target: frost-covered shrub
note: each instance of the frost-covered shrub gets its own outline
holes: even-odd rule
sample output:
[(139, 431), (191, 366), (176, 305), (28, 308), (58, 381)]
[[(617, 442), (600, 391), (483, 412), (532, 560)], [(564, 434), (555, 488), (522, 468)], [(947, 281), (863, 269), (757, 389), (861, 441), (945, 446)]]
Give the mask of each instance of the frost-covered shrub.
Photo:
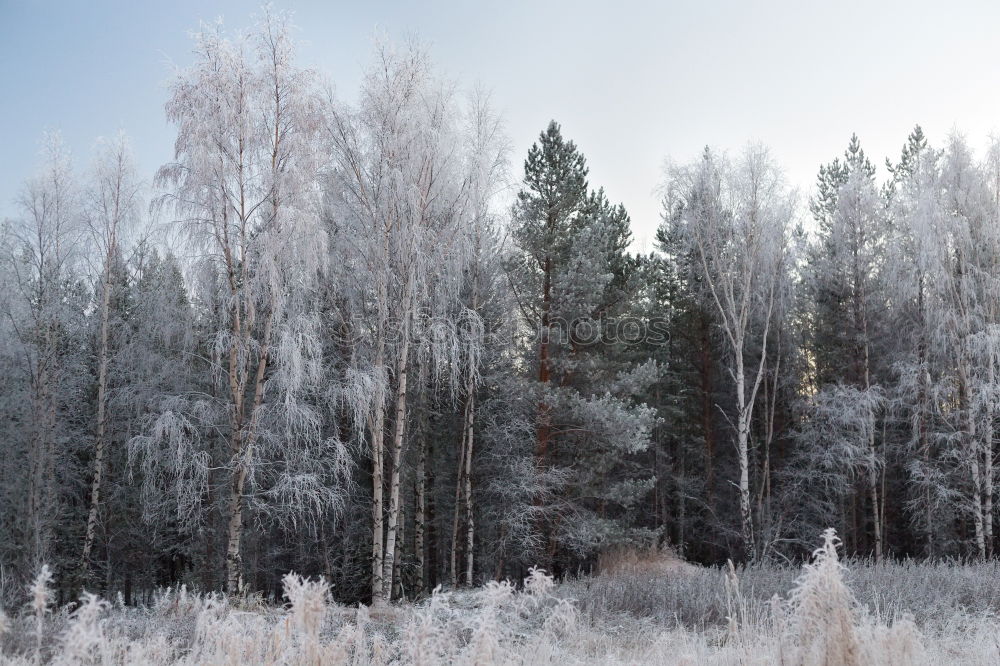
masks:
[[(976, 576), (992, 572), (991, 565), (853, 564), (845, 568), (837, 558), (835, 534), (828, 532), (813, 561), (802, 569), (764, 565), (710, 569), (687, 566), (665, 572), (654, 566), (556, 585), (544, 571), (533, 569), (519, 592), (510, 582), (491, 582), (479, 589), (435, 593), (419, 604), (349, 608), (330, 603), (328, 583), (290, 574), (284, 577), (286, 608), (190, 592), (184, 587), (161, 591), (147, 608), (109, 604), (85, 593), (80, 604), (55, 610), (47, 593), (51, 578), (40, 574), (22, 611), (9, 619), (9, 632), (0, 635), (0, 663), (7, 664), (290, 664), (374, 665), (459, 664), (748, 664), (880, 664), (885, 666), (1000, 663), (1000, 622), (992, 611), (992, 582), (984, 580), (979, 594), (969, 587)], [(959, 595), (963, 601), (937, 602), (931, 614), (908, 614), (906, 609), (932, 591)], [(679, 613), (673, 619), (640, 606), (659, 598)], [(601, 610), (601, 600), (619, 603), (616, 608)], [(693, 598), (683, 603), (678, 598), (685, 593)], [(653, 588), (645, 597), (636, 590)]]
[(790, 596), (791, 616), (788, 624), (796, 649), (795, 663), (810, 664), (826, 664), (833, 663), (853, 666), (861, 663), (861, 650), (855, 629), (856, 603), (843, 581), (844, 568), (839, 562), (836, 548), (838, 541), (833, 530), (829, 529), (823, 535), (824, 543), (814, 554), (814, 562), (805, 566), (804, 572)]
[(17, 642), (3, 654), (8, 663), (195, 664), (477, 664), (521, 662), (524, 654), (548, 655), (542, 663), (563, 653), (561, 645), (570, 645), (577, 626), (577, 611), (571, 602), (554, 594), (555, 582), (541, 570), (533, 569), (520, 593), (508, 582), (492, 582), (478, 590), (459, 593), (435, 593), (421, 605), (350, 609), (330, 604), (328, 583), (289, 574), (283, 578), (287, 609), (261, 606), (247, 610), (242, 600), (234, 604), (225, 596), (192, 594), (185, 587), (161, 591), (149, 608), (116, 607), (86, 592), (79, 604), (48, 619), (51, 614), (50, 572), (45, 568), (30, 589), (32, 601), (14, 628), (32, 640)]
[(85, 592), (81, 598), (79, 604), (72, 613), (69, 625), (61, 637), (61, 647), (58, 657), (53, 661), (57, 663), (78, 664), (95, 662), (100, 663), (102, 654), (108, 646), (101, 617), (110, 608), (110, 604), (101, 600), (94, 594)]
[(283, 579), (285, 595), (292, 607), (291, 621), (298, 635), (301, 650), (304, 654), (306, 663), (319, 663), (320, 640), (319, 635), (327, 610), (329, 591), (329, 585), (324, 580), (310, 581), (290, 572)]
[(48, 565), (43, 565), (29, 588), (30, 605), (35, 627), (35, 637), (36, 641), (35, 652), (36, 660), (41, 659), (42, 643), (45, 625), (45, 618), (48, 613), (53, 597), (51, 585), (53, 581), (53, 577)]

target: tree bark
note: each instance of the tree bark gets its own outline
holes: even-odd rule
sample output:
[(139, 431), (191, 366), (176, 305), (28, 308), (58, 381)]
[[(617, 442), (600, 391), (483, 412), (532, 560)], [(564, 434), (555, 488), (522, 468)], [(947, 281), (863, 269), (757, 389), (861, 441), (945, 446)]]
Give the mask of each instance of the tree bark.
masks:
[(242, 569), (242, 556), (241, 543), (243, 527), (242, 513), (243, 509), (243, 492), (246, 475), (246, 467), (241, 464), (233, 475), (229, 501), (229, 514), (226, 561), (227, 569), (227, 590), (230, 595), (236, 595), (241, 593), (243, 588)]
[[(400, 508), (400, 490), (401, 460), (405, 431), (406, 413), (408, 357), (410, 338), (410, 324), (412, 296), (410, 280), (405, 286), (402, 304), (403, 320), (401, 345), (396, 368), (397, 383), (394, 432), (392, 450), (392, 468), (390, 482), (390, 500), (383, 567), (383, 578), (391, 578), (393, 569)], [(392, 588), (386, 585), (383, 590), (383, 598), (387, 600)]]
[(467, 444), (468, 423), (470, 418), (471, 400), (471, 395), (466, 401), (463, 412), (460, 449), (458, 457), (458, 466), (454, 496), (453, 515), (451, 538), (450, 565), (450, 577), (452, 587), (457, 587), (458, 583), (459, 536), (461, 515), (461, 503), (464, 496), (463, 492), (466, 457), (465, 453)]
[[(426, 468), (427, 452), (426, 427), (421, 427), (420, 446), (415, 484), (414, 548), (415, 564), (417, 571), (417, 580), (414, 594), (417, 598), (422, 595), (426, 588), (425, 560), (424, 551), (426, 488)], [(421, 421), (425, 420), (426, 404), (420, 416)]]
[[(384, 428), (384, 405), (379, 401), (370, 420), (372, 460), (372, 489), (373, 493), (372, 506), (372, 577), (371, 590), (373, 603), (381, 602), (383, 591), (383, 555), (384, 521), (383, 517), (384, 505), (383, 495), (384, 489), (384, 469), (383, 450)], [(381, 339), (376, 356), (376, 368), (383, 368), (382, 354), (383, 355)]]
[[(925, 470), (929, 471), (931, 463), (931, 445), (928, 429), (928, 406), (930, 391), (930, 379), (928, 367), (928, 350), (927, 327), (924, 296), (924, 277), (922, 271), (918, 277), (918, 313), (921, 330), (918, 345), (918, 389), (916, 422), (915, 427), (918, 446)], [(926, 554), (929, 558), (934, 556), (934, 539), (933, 514), (930, 483), (924, 482), (924, 498)]]
[[(382, 391), (378, 391), (376, 403), (369, 418), (370, 440), (372, 463), (372, 532), (371, 591), (373, 604), (381, 603), (383, 597), (384, 533), (384, 450), (385, 406)], [(386, 330), (385, 321), (380, 308), (380, 318), (376, 330), (374, 371), (379, 382), (385, 377)], [(388, 303), (387, 286), (384, 276), (380, 276), (377, 287), (378, 293), (378, 302), (383, 305)], [(383, 239), (383, 252), (388, 253), (388, 239)]]
[(739, 491), (741, 532), (746, 558), (750, 560), (754, 559), (756, 551), (754, 540), (749, 483), (749, 460), (748, 456), (749, 438), (749, 431), (751, 411), (747, 403), (745, 392), (745, 378), (742, 354), (737, 354), (736, 364), (737, 430), (737, 446), (739, 470)]
[[(993, 479), (994, 475), (993, 450), (994, 423), (996, 411), (995, 403), (991, 401), (986, 408), (987, 412), (985, 422), (983, 441), (983, 459), (984, 473), (983, 506), (985, 557), (992, 557), (993, 551)], [(988, 363), (988, 382), (991, 387), (995, 386), (996, 377), (995, 368), (996, 359), (993, 354), (989, 354)]]
[(106, 414), (108, 377), (110, 306), (112, 263), (116, 250), (116, 243), (112, 240), (105, 261), (100, 312), (101, 322), (98, 362), (98, 382), (97, 413), (94, 472), (91, 488), (89, 510), (82, 556), (82, 568), (84, 582), (88, 576), (91, 552), (94, 541), (100, 503), (100, 494), (103, 477), (106, 442)]
[(393, 566), (391, 578), (389, 582), (389, 587), (391, 591), (390, 598), (400, 599), (403, 598), (404, 591), (403, 582), (400, 575), (404, 540), (405, 522), (405, 510), (401, 507), (399, 511), (399, 521), (397, 533), (397, 538), (394, 545), (395, 549), (393, 553)]
[(470, 392), (468, 397), (470, 402), (467, 440), (465, 451), (464, 503), (466, 516), (466, 578), (465, 582), (468, 587), (472, 587), (473, 583), (474, 549), (474, 513), (472, 495), (471, 466), (474, 442), (475, 404), (475, 390), (470, 379), (468, 388)]

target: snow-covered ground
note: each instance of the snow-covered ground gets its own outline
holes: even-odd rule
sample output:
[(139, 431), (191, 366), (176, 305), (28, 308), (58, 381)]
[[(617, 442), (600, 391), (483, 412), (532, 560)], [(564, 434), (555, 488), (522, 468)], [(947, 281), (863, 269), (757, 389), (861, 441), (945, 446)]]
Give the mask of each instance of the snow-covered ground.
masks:
[(843, 568), (829, 542), (806, 569), (760, 565), (744, 568), (700, 568), (667, 559), (628, 561), (601, 574), (557, 584), (541, 572), (533, 572), (520, 590), (507, 583), (492, 583), (475, 591), (440, 592), (419, 604), (350, 608), (330, 603), (326, 584), (290, 575), (285, 578), (286, 606), (279, 607), (251, 599), (236, 600), (179, 589), (163, 591), (150, 607), (127, 607), (90, 597), (74, 609), (50, 609), (44, 584), (35, 586), (24, 611), (2, 620), (4, 663), (141, 664), (503, 664), (538, 663), (775, 664), (1000, 664), (1000, 619), (1000, 565), (994, 562), (977, 564), (855, 563)]

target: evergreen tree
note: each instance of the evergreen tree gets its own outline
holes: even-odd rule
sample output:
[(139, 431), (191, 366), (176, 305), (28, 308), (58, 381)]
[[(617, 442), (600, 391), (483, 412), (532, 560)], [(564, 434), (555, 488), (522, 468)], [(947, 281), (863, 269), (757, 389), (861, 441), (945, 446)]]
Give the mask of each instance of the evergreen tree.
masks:
[(618, 353), (619, 316), (627, 312), (637, 262), (626, 251), (630, 236), (628, 216), (621, 206), (612, 206), (602, 191), (588, 193), (586, 161), (573, 142), (563, 139), (559, 126), (553, 121), (530, 149), (525, 165), (524, 186), (515, 205), (513, 235), (518, 251), (511, 265), (511, 281), (527, 329), (536, 336), (534, 346), (525, 352), (536, 399), (534, 459), (539, 478), (559, 479), (559, 503), (548, 506), (535, 528), (545, 535), (541, 542), (547, 549), (541, 560), (559, 567), (593, 552), (596, 546), (634, 537), (628, 516), (638, 502), (647, 500), (653, 479), (624, 473), (632, 457), (648, 449), (655, 412), (639, 398), (656, 376), (656, 364), (638, 365), (625, 362)]

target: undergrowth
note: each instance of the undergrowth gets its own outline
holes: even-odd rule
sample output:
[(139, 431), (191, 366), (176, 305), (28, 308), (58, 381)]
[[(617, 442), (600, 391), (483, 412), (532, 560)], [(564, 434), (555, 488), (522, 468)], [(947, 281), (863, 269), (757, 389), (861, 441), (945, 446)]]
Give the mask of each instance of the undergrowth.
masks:
[(259, 600), (193, 593), (184, 588), (162, 590), (148, 607), (129, 607), (85, 593), (77, 604), (61, 608), (52, 607), (52, 573), (44, 566), (29, 589), (25, 608), (0, 613), (0, 661), (10, 664), (414, 664), (613, 664), (617, 663), (846, 665), (885, 664), (1000, 663), (996, 564), (854, 564), (848, 569), (838, 559), (836, 535), (830, 530), (809, 564), (799, 571), (760, 565), (707, 569), (688, 566), (615, 566), (594, 577), (557, 585), (545, 572), (533, 569), (520, 591), (508, 582), (492, 582), (476, 591), (436, 592), (423, 603), (351, 608), (332, 603), (327, 583), (289, 573), (284, 579), (285, 607), (264, 604)]

